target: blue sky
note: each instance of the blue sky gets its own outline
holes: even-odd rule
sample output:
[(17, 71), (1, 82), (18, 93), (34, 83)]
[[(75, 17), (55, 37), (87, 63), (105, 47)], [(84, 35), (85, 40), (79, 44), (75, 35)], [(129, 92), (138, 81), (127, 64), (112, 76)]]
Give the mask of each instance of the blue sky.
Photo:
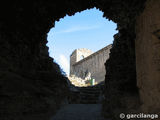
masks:
[(47, 46), (49, 47), (49, 55), (54, 58), (55, 61), (60, 64), (60, 65), (64, 71), (68, 74), (69, 72), (69, 67), (70, 55), (75, 49), (82, 48), (86, 48), (91, 50), (94, 52), (108, 45), (108, 44), (112, 44), (113, 40), (113, 35), (117, 33), (116, 29), (117, 25), (111, 21), (109, 21), (105, 18), (102, 17), (104, 13), (95, 8), (92, 9), (83, 11), (79, 13), (77, 13), (73, 16), (67, 16), (63, 18), (59, 21), (55, 23), (55, 27), (50, 30), (48, 34), (47, 40), (48, 40)]

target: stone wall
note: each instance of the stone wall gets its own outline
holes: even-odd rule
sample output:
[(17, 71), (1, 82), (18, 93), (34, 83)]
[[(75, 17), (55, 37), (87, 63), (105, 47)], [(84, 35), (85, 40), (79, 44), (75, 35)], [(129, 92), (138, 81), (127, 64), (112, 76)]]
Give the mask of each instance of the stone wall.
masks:
[(73, 52), (70, 57), (70, 77), (73, 73), (74, 75), (74, 72), (73, 65), (82, 59), (87, 57), (93, 53), (91, 50), (84, 48), (80, 48), (82, 49), (77, 49), (74, 51)]
[(142, 110), (146, 112), (151, 112), (156, 113), (154, 112), (160, 111), (160, 62), (160, 0), (148, 0), (146, 4), (146, 6), (142, 14), (137, 18), (136, 33), (137, 37), (136, 38), (136, 55), (137, 75), (137, 85), (139, 88), (140, 95), (142, 103)]
[[(106, 72), (105, 71), (105, 67), (104, 63), (109, 59), (110, 48), (111, 50), (112, 45), (109, 45), (96, 52), (90, 55), (85, 51), (81, 52), (80, 50), (76, 50), (77, 53), (71, 55), (71, 64), (70, 62), (72, 70), (71, 73), (71, 75), (74, 75), (83, 79), (85, 79), (89, 73), (91, 74), (91, 78), (95, 79), (95, 82), (99, 82), (97, 83), (104, 81)], [(73, 60), (73, 56), (77, 56), (78, 59), (79, 57), (79, 56), (83, 55), (85, 56), (85, 58), (72, 64)], [(87, 58), (86, 56), (87, 53)]]

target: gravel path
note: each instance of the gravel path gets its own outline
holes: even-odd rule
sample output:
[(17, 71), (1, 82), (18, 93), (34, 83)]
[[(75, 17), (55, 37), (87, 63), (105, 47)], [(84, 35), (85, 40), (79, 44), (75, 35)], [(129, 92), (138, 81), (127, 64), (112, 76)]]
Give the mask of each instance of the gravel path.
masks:
[(107, 120), (103, 118), (102, 118), (100, 114), (101, 110), (101, 104), (69, 104), (65, 106), (59, 110), (55, 116), (52, 116), (54, 117), (49, 120)]

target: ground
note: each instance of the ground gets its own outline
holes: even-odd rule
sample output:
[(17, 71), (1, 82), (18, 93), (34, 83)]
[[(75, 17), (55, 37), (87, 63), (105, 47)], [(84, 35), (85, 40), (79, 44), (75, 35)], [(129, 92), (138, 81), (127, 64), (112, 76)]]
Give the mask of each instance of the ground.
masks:
[(101, 104), (69, 104), (65, 106), (59, 110), (55, 116), (52, 116), (54, 117), (50, 119), (52, 120), (107, 120), (103, 118), (102, 119), (101, 112)]

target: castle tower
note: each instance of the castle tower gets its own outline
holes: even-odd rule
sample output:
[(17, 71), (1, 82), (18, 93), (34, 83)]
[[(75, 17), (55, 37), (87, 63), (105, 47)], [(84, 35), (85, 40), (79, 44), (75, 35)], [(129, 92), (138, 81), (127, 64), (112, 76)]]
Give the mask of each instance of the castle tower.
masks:
[(78, 49), (74, 50), (70, 56), (70, 76), (74, 74), (73, 72), (74, 70), (74, 66), (73, 65), (77, 62), (87, 57), (93, 53), (91, 50), (84, 48), (80, 48), (82, 49)]

